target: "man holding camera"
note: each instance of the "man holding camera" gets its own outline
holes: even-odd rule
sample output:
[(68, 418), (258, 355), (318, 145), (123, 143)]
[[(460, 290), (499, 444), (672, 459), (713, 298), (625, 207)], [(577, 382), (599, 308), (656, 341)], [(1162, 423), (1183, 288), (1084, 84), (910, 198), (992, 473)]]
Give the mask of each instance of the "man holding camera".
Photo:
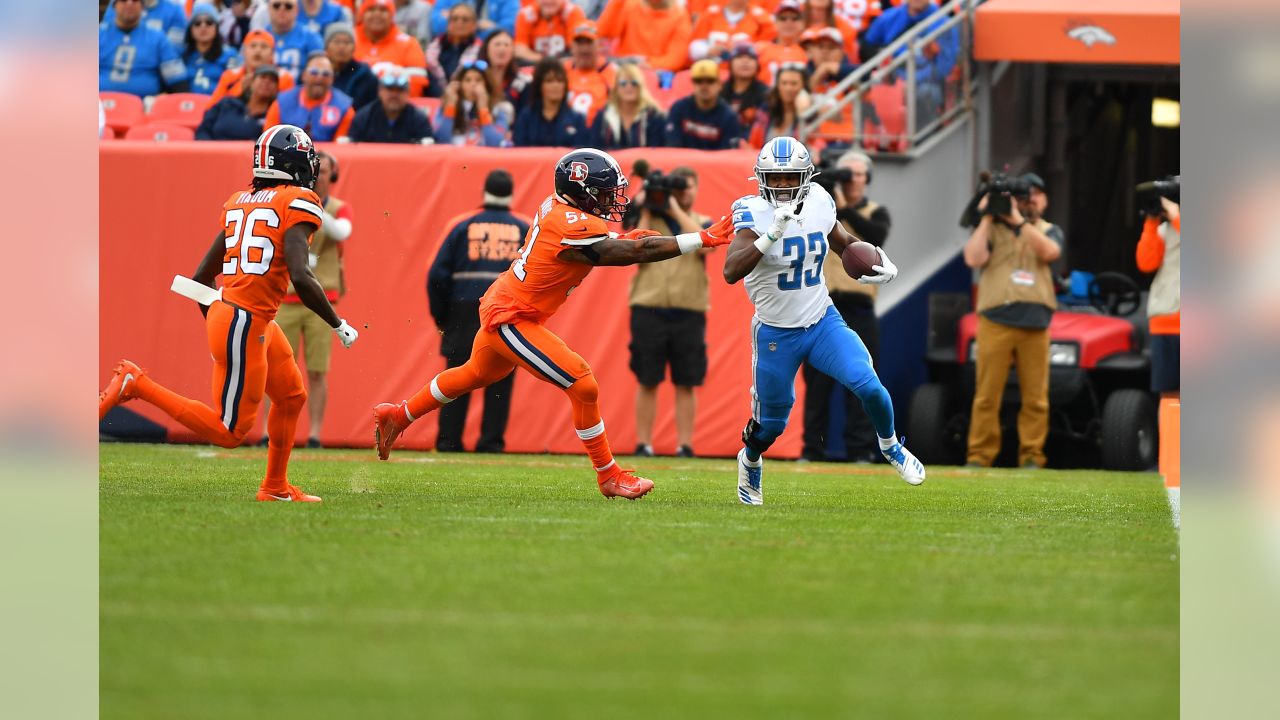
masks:
[[(834, 168), (824, 170), (814, 181), (826, 188), (835, 200), (837, 219), (853, 234), (878, 247), (884, 246), (892, 223), (887, 209), (866, 197), (866, 190), (871, 178), (873, 164), (870, 157), (859, 151), (850, 151), (840, 157)], [(845, 272), (840, 257), (831, 251), (824, 260), (824, 273), (829, 294), (835, 307), (848, 326), (860, 336), (874, 363), (878, 362), (879, 325), (874, 306), (878, 285), (857, 282)], [(826, 460), (826, 435), (829, 419), (829, 408), (834, 382), (829, 376), (816, 370), (806, 363), (803, 367), (806, 390), (804, 404), (804, 445), (801, 458), (817, 461)], [(875, 462), (881, 456), (875, 430), (854, 394), (842, 388), (845, 410), (844, 438), (847, 459), (852, 462)]]
[(1048, 204), (1044, 181), (1032, 172), (1018, 178), (1002, 178), (984, 183), (985, 192), (976, 205), (981, 217), (964, 247), (964, 260), (969, 267), (981, 270), (978, 284), (976, 348), (976, 385), (969, 430), (967, 465), (990, 467), (1001, 447), (1000, 406), (1011, 363), (1015, 364), (1021, 393), (1021, 406), (1018, 417), (1019, 465), (1025, 468), (1043, 468), (1047, 462), (1043, 449), (1048, 432), (1049, 324), (1057, 304), (1051, 264), (1060, 257), (1063, 238), (1061, 230), (1041, 217)]
[[(1148, 208), (1141, 237), (1136, 249), (1137, 268), (1146, 273), (1155, 273), (1148, 299), (1148, 310), (1151, 345), (1152, 390), (1161, 395), (1162, 400), (1178, 397), (1180, 392), (1180, 207), (1178, 203), (1160, 195), (1158, 205)], [(1150, 183), (1157, 187), (1162, 183)]]
[[(709, 304), (709, 289), (705, 265), (708, 248), (660, 262), (639, 265), (630, 290), (631, 322), (630, 366), (640, 385), (636, 400), (637, 455), (650, 456), (654, 454), (652, 440), (657, 401), (657, 391), (670, 364), (672, 382), (675, 387), (675, 422), (679, 457), (693, 457), (692, 441), (696, 410), (694, 388), (702, 384), (707, 371), (706, 314)], [(645, 181), (640, 210), (627, 225), (652, 229), (662, 234), (698, 232), (710, 224), (710, 219), (692, 210), (697, 194), (697, 173), (689, 167), (678, 167), (665, 177), (658, 171), (650, 172)]]

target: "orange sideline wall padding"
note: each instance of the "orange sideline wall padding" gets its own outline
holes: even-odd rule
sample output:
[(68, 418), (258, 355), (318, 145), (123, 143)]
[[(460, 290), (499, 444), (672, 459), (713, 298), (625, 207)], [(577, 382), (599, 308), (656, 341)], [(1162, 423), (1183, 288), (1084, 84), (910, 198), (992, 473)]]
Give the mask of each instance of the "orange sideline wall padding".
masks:
[[(404, 400), (444, 368), (438, 332), (428, 312), (424, 280), (451, 218), (479, 206), (484, 177), (491, 168), (506, 167), (516, 179), (514, 210), (531, 215), (552, 189), (551, 168), (563, 149), (498, 149), (407, 146), (336, 145), (325, 148), (339, 158), (342, 176), (333, 193), (355, 207), (355, 229), (344, 254), (349, 291), (337, 310), (362, 332), (353, 349), (334, 347), (323, 441), (332, 445), (371, 446), (371, 408), (376, 402)], [(173, 274), (190, 275), (219, 230), (220, 207), (232, 191), (249, 185), (252, 147), (247, 143), (111, 143), (100, 146), (100, 387), (121, 356), (137, 361), (159, 381), (184, 394), (212, 403), (210, 362), (198, 307), (168, 290)], [(634, 400), (637, 384), (628, 366), (630, 336), (627, 297), (633, 268), (597, 268), (548, 325), (591, 364), (601, 384), (604, 416), (615, 451), (628, 453), (635, 447)], [(740, 448), (740, 432), (750, 413), (751, 356), (749, 325), (752, 309), (741, 285), (727, 286), (721, 276), (724, 251), (708, 256), (712, 307), (708, 317), (709, 374), (700, 391), (695, 449), (703, 455), (731, 456)], [(507, 438), (508, 451), (578, 453), (583, 450), (572, 428), (569, 403), (559, 390), (518, 370)], [(696, 167), (701, 181), (698, 211), (719, 218), (736, 198), (756, 191), (750, 181), (753, 153), (664, 150), (625, 151), (617, 156), (625, 170), (642, 155), (664, 171), (684, 163)], [(660, 452), (675, 451), (671, 389), (663, 385), (654, 442)], [(797, 377), (797, 402), (788, 430), (769, 454), (793, 458), (800, 453), (802, 381)], [(433, 448), (437, 425), (434, 416), (418, 421), (402, 438), (403, 447)], [(171, 440), (192, 441), (195, 437), (151, 406), (136, 401), (128, 407), (168, 427)], [(471, 447), (478, 435), (481, 401), (474, 397), (464, 440)], [(297, 429), (300, 441), (308, 431), (305, 411)]]
[(1180, 64), (1180, 0), (989, 0), (976, 9), (974, 33), (974, 57), (979, 60), (992, 61), (1174, 65)]

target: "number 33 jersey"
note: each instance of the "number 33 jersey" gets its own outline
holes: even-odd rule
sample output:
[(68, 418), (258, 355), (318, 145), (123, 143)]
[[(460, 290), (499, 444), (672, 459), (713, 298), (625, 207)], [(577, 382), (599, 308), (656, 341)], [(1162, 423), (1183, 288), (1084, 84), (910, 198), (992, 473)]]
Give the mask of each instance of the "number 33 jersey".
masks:
[[(811, 184), (802, 206), (799, 218), (788, 223), (781, 239), (774, 243), (751, 272), (745, 277), (744, 285), (760, 321), (771, 326), (789, 328), (810, 326), (822, 318), (831, 302), (824, 282), (823, 265), (828, 249), (827, 237), (836, 223), (835, 204), (830, 194), (819, 185)], [(773, 222), (775, 208), (758, 195), (744, 197), (735, 202), (732, 209), (735, 232), (744, 228), (765, 236)]]
[(564, 260), (559, 254), (567, 248), (588, 246), (609, 237), (608, 225), (602, 218), (588, 214), (563, 202), (554, 195), (544, 201), (535, 217), (518, 257), (497, 279), (482, 298), (480, 311), (482, 324), (486, 329), (521, 320), (543, 323), (562, 306), (570, 293), (593, 269), (592, 265)]
[(259, 191), (247, 190), (235, 192), (224, 205), (222, 217), (226, 246), (222, 271), (224, 300), (247, 311), (254, 316), (269, 320), (274, 318), (288, 288), (290, 277), (285, 258), (285, 236), (288, 229), (300, 223), (309, 224), (308, 239), (324, 220), (320, 198), (312, 190), (294, 185), (279, 185)]

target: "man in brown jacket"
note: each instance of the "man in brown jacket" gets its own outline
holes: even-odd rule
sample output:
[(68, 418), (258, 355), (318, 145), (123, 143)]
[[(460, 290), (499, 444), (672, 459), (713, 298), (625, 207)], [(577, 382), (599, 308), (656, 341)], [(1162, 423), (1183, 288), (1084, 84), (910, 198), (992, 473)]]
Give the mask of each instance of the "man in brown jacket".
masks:
[(1019, 465), (1025, 468), (1043, 468), (1047, 462), (1043, 450), (1048, 431), (1049, 326), (1056, 303), (1051, 264), (1060, 257), (1063, 238), (1061, 230), (1041, 217), (1048, 204), (1044, 181), (1032, 172), (1022, 176), (1031, 186), (1028, 197), (1015, 199), (1006, 215), (994, 216), (985, 212), (992, 195), (988, 194), (977, 205), (982, 217), (963, 249), (966, 265), (979, 270), (977, 309), (979, 316), (976, 338), (976, 387), (969, 428), (967, 465), (990, 467), (1001, 447), (1000, 406), (1011, 363), (1016, 366), (1022, 402), (1018, 418)]

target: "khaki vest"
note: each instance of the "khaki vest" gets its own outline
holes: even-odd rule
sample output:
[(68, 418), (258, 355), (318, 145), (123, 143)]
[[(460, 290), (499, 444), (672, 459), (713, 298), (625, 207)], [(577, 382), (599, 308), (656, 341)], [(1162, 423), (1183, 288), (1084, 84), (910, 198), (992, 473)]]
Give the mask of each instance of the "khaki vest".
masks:
[[(709, 288), (705, 260), (700, 252), (692, 252), (659, 262), (640, 264), (630, 287), (630, 305), (659, 308), (671, 308), (705, 312), (709, 309)], [(674, 235), (663, 219), (654, 217), (652, 229), (666, 235)], [(700, 224), (706, 224), (707, 217), (690, 212), (691, 216)]]
[[(828, 292), (857, 293), (867, 295), (874, 300), (877, 296), (878, 285), (863, 283), (848, 275), (844, 268), (841, 256), (831, 250), (824, 260), (824, 272)], [(872, 214), (880, 207), (876, 202), (868, 200), (866, 204), (856, 211), (865, 218), (869, 220)], [(845, 229), (852, 233), (852, 228), (845, 224)]]
[[(322, 226), (312, 235), (309, 252), (313, 260), (312, 270), (325, 292), (336, 291), (340, 297), (346, 293), (345, 281), (339, 256), (339, 243), (330, 239)], [(330, 195), (323, 209), (330, 215), (335, 216), (346, 203)], [(288, 287), (287, 294), (297, 295), (291, 282)]]
[[(1013, 303), (1033, 303), (1056, 309), (1056, 298), (1050, 264), (1041, 261), (1034, 252), (1026, 235), (1022, 234), (1017, 235), (1003, 223), (993, 222), (989, 239), (991, 253), (989, 261), (982, 270), (979, 281), (977, 308), (978, 312)], [(1035, 225), (1043, 233), (1047, 234), (1052, 225), (1041, 218)]]
[(1159, 232), (1165, 243), (1165, 249), (1161, 265), (1154, 278), (1150, 290), (1148, 301), (1148, 317), (1171, 315), (1180, 311), (1180, 232), (1166, 221), (1160, 225)]

